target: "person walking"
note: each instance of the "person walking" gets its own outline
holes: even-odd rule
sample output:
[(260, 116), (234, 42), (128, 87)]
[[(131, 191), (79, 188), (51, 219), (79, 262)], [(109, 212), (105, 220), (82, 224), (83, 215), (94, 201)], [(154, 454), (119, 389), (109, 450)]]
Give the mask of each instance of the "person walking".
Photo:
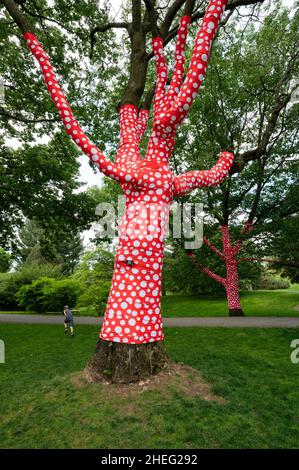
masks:
[(71, 336), (73, 339), (74, 335), (74, 326), (73, 313), (71, 309), (66, 305), (65, 307), (64, 305), (64, 312), (63, 312), (65, 317), (64, 322), (64, 333), (67, 333), (70, 329)]

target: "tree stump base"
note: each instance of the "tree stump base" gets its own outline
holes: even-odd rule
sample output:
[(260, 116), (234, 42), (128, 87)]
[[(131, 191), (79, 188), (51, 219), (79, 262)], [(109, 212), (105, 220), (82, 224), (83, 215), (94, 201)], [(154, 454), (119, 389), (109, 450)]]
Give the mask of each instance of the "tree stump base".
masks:
[(236, 316), (238, 317), (245, 316), (244, 311), (241, 309), (229, 309), (229, 316), (234, 317), (232, 316), (236, 317)]
[(122, 384), (142, 381), (168, 368), (170, 363), (165, 351), (164, 343), (162, 341), (144, 344), (127, 344), (108, 341), (99, 339), (95, 350), (84, 371), (90, 382), (106, 382)]

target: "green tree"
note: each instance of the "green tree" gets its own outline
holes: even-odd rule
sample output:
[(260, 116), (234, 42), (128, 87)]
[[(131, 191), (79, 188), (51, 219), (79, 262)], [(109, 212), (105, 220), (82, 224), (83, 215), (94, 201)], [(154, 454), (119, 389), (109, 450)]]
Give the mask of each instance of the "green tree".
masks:
[(83, 251), (83, 245), (81, 237), (76, 228), (73, 233), (68, 226), (63, 232), (63, 225), (60, 233), (55, 232), (56, 237), (54, 237), (52, 232), (48, 232), (39, 225), (38, 221), (34, 220), (27, 220), (23, 227), (19, 231), (17, 247), (18, 258), (20, 264), (33, 262), (38, 263), (46, 262), (61, 266), (61, 272), (66, 275), (73, 273), (75, 266), (79, 263), (80, 256)]
[[(25, 218), (38, 220), (40, 228), (45, 230), (48, 240), (51, 236), (53, 239), (62, 238), (66, 232), (76, 232), (89, 228), (94, 218), (94, 211), (93, 200), (84, 192), (77, 192), (80, 186), (76, 179), (78, 172), (79, 164), (76, 158), (78, 154), (72, 145), (66, 141), (66, 137), (59, 133), (46, 145), (31, 145), (25, 144), (17, 149), (12, 149), (0, 142), (0, 196), (1, 200), (0, 215), (0, 243), (3, 248), (10, 248), (13, 253), (17, 245), (16, 234), (17, 229), (23, 226)], [(60, 145), (60, 139), (64, 142), (63, 146)]]
[[(221, 289), (226, 289), (230, 314), (243, 314), (238, 295), (238, 273), (247, 275), (250, 262), (257, 262), (267, 259), (287, 264), (284, 248), (280, 255), (270, 247), (269, 240), (276, 238), (278, 233), (283, 231), (283, 220), (298, 212), (298, 199), (293, 195), (298, 193), (298, 154), (299, 150), (298, 127), (298, 103), (293, 98), (298, 86), (295, 80), (299, 71), (298, 37), (299, 25), (299, 10), (291, 17), (287, 9), (281, 7), (280, 2), (274, 2), (272, 11), (266, 17), (262, 26), (256, 30), (252, 24), (240, 32), (235, 23), (234, 35), (226, 37), (226, 41), (216, 44), (204, 87), (205, 91), (201, 101), (195, 104), (190, 115), (188, 125), (181, 128), (177, 146), (178, 158), (174, 161), (177, 172), (186, 167), (191, 170), (199, 166), (199, 159), (204, 167), (221, 148), (232, 149), (236, 155), (236, 160), (230, 175), (219, 187), (192, 195), (188, 200), (203, 201), (207, 212), (205, 230), (204, 248), (189, 257), (202, 273), (218, 283)], [(293, 253), (299, 252), (297, 236), (289, 245)], [(251, 270), (258, 274), (259, 266)]]
[(10, 269), (11, 263), (11, 255), (4, 250), (4, 249), (0, 247), (0, 273), (2, 273), (6, 272)]

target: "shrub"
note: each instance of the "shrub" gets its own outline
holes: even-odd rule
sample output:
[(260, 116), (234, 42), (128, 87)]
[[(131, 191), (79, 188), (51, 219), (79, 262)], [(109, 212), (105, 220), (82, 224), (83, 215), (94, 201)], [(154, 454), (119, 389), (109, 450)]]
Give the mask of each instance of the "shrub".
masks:
[(8, 271), (11, 265), (11, 255), (4, 250), (4, 249), (0, 247), (0, 273), (3, 273)]
[(94, 307), (99, 315), (103, 315), (105, 311), (107, 300), (109, 294), (111, 283), (107, 281), (103, 281), (96, 284), (92, 284), (85, 289), (83, 294), (78, 298), (77, 304), (78, 308), (83, 307)]
[(0, 274), (0, 310), (15, 310), (19, 308), (15, 296), (17, 292), (21, 285), (14, 282), (13, 275), (8, 273), (4, 274)]
[(257, 286), (257, 289), (273, 290), (280, 289), (287, 289), (290, 287), (290, 283), (287, 279), (283, 279), (283, 278), (271, 275), (271, 273), (266, 273), (261, 276), (261, 277), (259, 282)]
[(37, 280), (28, 285), (21, 287), (16, 296), (19, 305), (26, 308), (27, 310), (31, 310), (41, 312), (62, 310), (64, 305), (67, 304), (71, 307), (75, 305), (78, 297), (82, 291), (82, 287), (78, 281), (71, 279), (65, 279), (59, 280), (44, 277)]
[(20, 306), (26, 308), (26, 310), (31, 310), (41, 312), (45, 311), (45, 303), (44, 290), (46, 286), (53, 282), (53, 279), (44, 277), (37, 280), (28, 285), (22, 286), (15, 296)]
[(24, 264), (20, 270), (12, 273), (8, 273), (0, 274), (0, 310), (15, 310), (20, 309), (20, 304), (16, 297), (18, 292), (22, 286), (29, 285), (34, 281), (40, 278), (46, 277), (49, 278), (54, 278), (61, 277), (60, 267), (48, 263), (40, 264), (31, 263), (33, 264)]
[(44, 300), (43, 304), (46, 311), (57, 311), (62, 310), (64, 305), (68, 305), (72, 309), (76, 304), (78, 296), (79, 297), (83, 290), (82, 286), (80, 282), (74, 279), (68, 278), (70, 279), (56, 280), (52, 279), (52, 282), (44, 287)]

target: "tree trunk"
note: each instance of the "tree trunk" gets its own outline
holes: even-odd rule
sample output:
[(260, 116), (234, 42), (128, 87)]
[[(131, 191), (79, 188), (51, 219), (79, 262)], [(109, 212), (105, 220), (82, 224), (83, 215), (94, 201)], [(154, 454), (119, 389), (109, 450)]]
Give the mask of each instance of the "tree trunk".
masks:
[(229, 309), (229, 316), (236, 316), (240, 317), (241, 316), (245, 316), (244, 312), (242, 308), (238, 309)]
[[(141, 2), (132, 2), (132, 29), (129, 28), (132, 48), (130, 80), (119, 109), (120, 127), (120, 141), (115, 161), (109, 161), (82, 130), (77, 122), (56, 78), (48, 57), (35, 36), (30, 32), (14, 2), (4, 1), (6, 7), (22, 30), (29, 48), (40, 64), (46, 84), (68, 134), (103, 174), (119, 182), (126, 197), (126, 214), (119, 230), (119, 243), (116, 255), (113, 278), (102, 328), (96, 350), (86, 368), (92, 380), (108, 379), (118, 383), (126, 383), (144, 379), (166, 367), (168, 362), (164, 349), (160, 299), (161, 295), (161, 276), (166, 232), (170, 205), (174, 197), (184, 195), (197, 187), (214, 186), (220, 183), (228, 173), (233, 161), (233, 154), (223, 151), (217, 164), (211, 170), (188, 172), (175, 177), (168, 164), (173, 151), (177, 129), (187, 115), (202, 83), (207, 67), (209, 52), (223, 12), (229, 0), (218, 0), (215, 12), (214, 0), (210, 2), (195, 41), (194, 49), (187, 74), (184, 81), (184, 53), (190, 16), (183, 16), (180, 22), (175, 57), (174, 73), (167, 90), (168, 71), (161, 37), (155, 37), (152, 44), (156, 59), (157, 79), (155, 87), (153, 123), (145, 158), (141, 158), (140, 143), (147, 126), (148, 112), (138, 108), (145, 83), (147, 67), (146, 40), (141, 20), (142, 16)], [(203, 49), (208, 52), (203, 54), (197, 52)]]
[(238, 280), (238, 266), (236, 260), (229, 260), (226, 264), (227, 275), (225, 283), (225, 286), (228, 304), (229, 316), (244, 316), (244, 314), (240, 301), (239, 289)]
[(155, 156), (155, 161), (151, 161), (149, 153), (147, 161), (141, 163), (142, 167), (140, 178), (144, 178), (149, 185), (138, 191), (130, 186), (123, 185), (123, 190), (126, 195), (126, 210), (119, 226), (119, 242), (116, 254), (111, 288), (107, 303), (105, 315), (96, 351), (86, 369), (92, 380), (100, 380), (100, 376), (117, 383), (124, 383), (140, 381), (162, 370), (168, 363), (163, 344), (164, 335), (162, 326), (161, 305), (162, 268), (163, 264), (165, 232), (167, 226), (169, 214), (169, 205), (172, 199), (172, 183), (173, 177), (170, 170), (163, 160), (166, 139), (164, 139), (164, 151), (162, 156), (161, 139), (155, 139), (155, 147), (160, 153), (160, 158)]
[(90, 381), (95, 382), (106, 380), (113, 383), (125, 383), (138, 382), (146, 379), (158, 373), (163, 370), (167, 369), (170, 362), (166, 354), (163, 341), (143, 344), (127, 344), (110, 341), (106, 341), (99, 339), (94, 353), (86, 366), (85, 373)]

